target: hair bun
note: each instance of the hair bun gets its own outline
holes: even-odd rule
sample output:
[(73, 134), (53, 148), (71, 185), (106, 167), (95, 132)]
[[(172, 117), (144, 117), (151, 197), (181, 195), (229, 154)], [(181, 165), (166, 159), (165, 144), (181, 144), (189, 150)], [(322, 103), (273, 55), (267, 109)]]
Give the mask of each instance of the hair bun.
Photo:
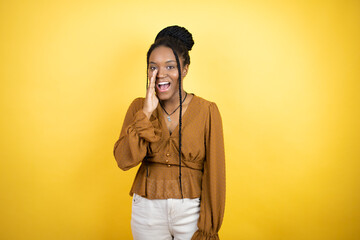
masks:
[(194, 42), (192, 36), (192, 35), (186, 28), (175, 25), (174, 26), (170, 26), (165, 28), (158, 33), (155, 39), (155, 41), (160, 38), (168, 36), (178, 39), (182, 42), (183, 42), (186, 47), (188, 50), (189, 51), (191, 50), (194, 44)]

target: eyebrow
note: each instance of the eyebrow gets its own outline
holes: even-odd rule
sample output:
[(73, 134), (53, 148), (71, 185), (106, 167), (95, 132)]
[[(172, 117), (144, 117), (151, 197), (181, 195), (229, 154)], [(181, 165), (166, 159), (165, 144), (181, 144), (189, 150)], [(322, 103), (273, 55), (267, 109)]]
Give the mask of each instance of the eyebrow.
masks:
[[(177, 61), (174, 60), (169, 60), (164, 63), (175, 62)], [(154, 62), (150, 62), (150, 64), (157, 64)]]

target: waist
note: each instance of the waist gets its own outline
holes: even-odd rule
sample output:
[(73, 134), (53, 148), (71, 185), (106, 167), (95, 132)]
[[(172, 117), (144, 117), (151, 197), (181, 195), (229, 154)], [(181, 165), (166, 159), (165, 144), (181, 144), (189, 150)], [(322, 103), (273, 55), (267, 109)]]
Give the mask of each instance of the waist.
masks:
[[(163, 168), (179, 167), (180, 165), (177, 157), (175, 160), (174, 158), (170, 159), (169, 158), (153, 157), (148, 157), (147, 161), (144, 159), (143, 163), (149, 165), (147, 166)], [(203, 161), (192, 161), (184, 159), (182, 159), (181, 164), (181, 168), (188, 168), (193, 170), (202, 171), (203, 167)]]

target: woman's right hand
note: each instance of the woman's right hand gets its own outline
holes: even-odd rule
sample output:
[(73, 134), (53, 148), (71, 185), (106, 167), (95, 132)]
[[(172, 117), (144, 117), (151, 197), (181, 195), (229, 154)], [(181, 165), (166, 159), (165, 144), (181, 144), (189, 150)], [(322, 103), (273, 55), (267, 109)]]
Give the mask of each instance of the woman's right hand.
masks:
[(158, 70), (156, 69), (151, 76), (149, 86), (147, 90), (144, 104), (143, 109), (144, 114), (150, 119), (151, 115), (155, 109), (156, 109), (159, 102), (159, 101), (156, 95), (155, 88), (155, 84), (157, 72)]

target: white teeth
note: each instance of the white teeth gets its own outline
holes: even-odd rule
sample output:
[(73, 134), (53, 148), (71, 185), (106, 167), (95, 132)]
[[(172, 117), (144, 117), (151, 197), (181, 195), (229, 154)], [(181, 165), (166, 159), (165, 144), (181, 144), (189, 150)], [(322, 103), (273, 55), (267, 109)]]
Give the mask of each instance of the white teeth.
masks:
[(170, 83), (168, 82), (160, 82), (162, 83), (158, 83), (158, 85), (165, 85)]

